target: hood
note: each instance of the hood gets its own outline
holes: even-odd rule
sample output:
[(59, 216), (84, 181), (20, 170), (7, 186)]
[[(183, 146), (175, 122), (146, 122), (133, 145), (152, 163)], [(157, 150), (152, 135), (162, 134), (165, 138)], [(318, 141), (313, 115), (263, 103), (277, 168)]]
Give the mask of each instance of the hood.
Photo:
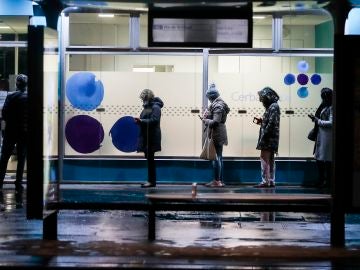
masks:
[(151, 104), (159, 106), (161, 109), (164, 105), (164, 104), (162, 100), (158, 97), (155, 97), (151, 102)]
[(273, 103), (278, 101), (279, 100), (279, 96), (278, 95), (273, 89), (269, 87), (265, 87), (265, 88), (259, 91), (258, 93), (260, 98), (266, 98), (268, 102), (269, 102)]

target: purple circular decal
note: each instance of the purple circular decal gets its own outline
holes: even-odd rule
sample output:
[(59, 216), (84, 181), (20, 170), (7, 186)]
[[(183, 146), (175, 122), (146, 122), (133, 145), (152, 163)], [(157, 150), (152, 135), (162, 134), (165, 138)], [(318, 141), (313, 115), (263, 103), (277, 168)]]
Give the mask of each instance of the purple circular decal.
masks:
[(300, 85), (306, 85), (308, 83), (309, 79), (307, 75), (305, 74), (300, 74), (297, 76), (297, 80)]
[(291, 84), (295, 83), (295, 76), (293, 74), (289, 73), (290, 74), (285, 75), (284, 79), (284, 83), (287, 85), (291, 85)]
[(102, 126), (100, 122), (93, 118), (89, 116), (85, 115), (78, 115), (68, 120), (66, 124), (65, 131), (65, 135), (68, 142), (71, 147), (76, 151), (84, 154), (91, 153), (99, 149), (104, 138), (104, 131)]
[(322, 80), (320, 75), (318, 74), (313, 74), (310, 79), (312, 83), (312, 84), (317, 85), (319, 85), (321, 83), (321, 79)]

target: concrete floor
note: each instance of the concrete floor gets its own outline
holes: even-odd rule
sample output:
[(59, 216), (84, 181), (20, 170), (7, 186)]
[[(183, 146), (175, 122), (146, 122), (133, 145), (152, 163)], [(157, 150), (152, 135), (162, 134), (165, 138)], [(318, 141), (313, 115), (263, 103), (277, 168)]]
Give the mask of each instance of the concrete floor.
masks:
[[(26, 219), (26, 202), (25, 193), (15, 193), (12, 185), (5, 185), (0, 198), (1, 209), (0, 216), (0, 268), (22, 269), (27, 268), (76, 269), (119, 269), (123, 268), (134, 269), (360, 269), (360, 226), (359, 217), (355, 215), (347, 218), (346, 231), (346, 248), (330, 248), (330, 227), (328, 214), (294, 213), (249, 213), (229, 212), (215, 213), (181, 212), (158, 212), (157, 217), (157, 240), (151, 243), (147, 241), (147, 213), (140, 211), (117, 211), (63, 210), (59, 212), (58, 223), (58, 241), (42, 240), (42, 221)], [(63, 200), (84, 200), (91, 198), (97, 202), (113, 198), (117, 200), (132, 198), (136, 200), (147, 191), (134, 185), (119, 185), (115, 188), (108, 185), (65, 185), (62, 192)], [(159, 192), (170, 189), (181, 190), (188, 187), (178, 186), (160, 185), (156, 188)], [(250, 187), (226, 187), (231, 191), (239, 192), (243, 190), (250, 191)], [(308, 193), (314, 190), (282, 187), (289, 190)]]

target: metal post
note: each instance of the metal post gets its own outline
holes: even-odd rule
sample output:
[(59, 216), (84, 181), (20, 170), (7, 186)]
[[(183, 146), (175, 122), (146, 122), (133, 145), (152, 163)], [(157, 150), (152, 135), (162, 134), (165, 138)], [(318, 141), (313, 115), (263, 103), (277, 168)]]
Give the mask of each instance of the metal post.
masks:
[(150, 208), (148, 214), (148, 240), (150, 241), (154, 241), (156, 238), (156, 219), (155, 212), (154, 208), (150, 205)]
[(130, 48), (133, 50), (135, 50), (139, 48), (140, 46), (140, 22), (139, 13), (131, 13), (130, 15), (129, 32)]
[(43, 239), (46, 240), (57, 240), (57, 231), (58, 233), (57, 226), (57, 217), (58, 211), (53, 211), (53, 212), (46, 216), (43, 220)]
[(272, 22), (272, 46), (273, 50), (277, 52), (282, 48), (283, 30), (283, 18), (276, 15), (274, 15)]
[[(209, 66), (208, 68), (209, 60), (209, 49), (203, 49), (203, 80), (202, 99), (202, 112), (207, 108), (208, 104), (208, 100), (206, 96), (206, 92), (208, 87), (208, 74)], [(202, 136), (202, 140), (201, 144), (202, 146), (205, 138), (205, 134), (203, 132)], [(202, 122), (202, 130), (204, 130), (204, 125)]]
[(29, 25), (28, 28), (28, 113), (30, 117), (28, 119), (27, 150), (27, 219), (43, 219), (43, 144), (43, 59), (44, 37), (44, 26), (35, 26)]

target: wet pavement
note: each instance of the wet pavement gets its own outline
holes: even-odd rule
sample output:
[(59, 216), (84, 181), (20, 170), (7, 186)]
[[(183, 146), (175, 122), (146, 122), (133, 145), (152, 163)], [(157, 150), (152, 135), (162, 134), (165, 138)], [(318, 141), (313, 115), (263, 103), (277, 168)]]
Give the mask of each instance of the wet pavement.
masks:
[[(42, 268), (61, 269), (66, 268), (89, 269), (117, 269), (121, 268), (138, 269), (354, 269), (360, 269), (360, 219), (358, 215), (347, 216), (346, 231), (346, 248), (330, 248), (330, 232), (329, 215), (316, 213), (230, 212), (213, 213), (188, 211), (167, 211), (157, 212), (157, 241), (147, 242), (147, 211), (61, 210), (58, 216), (58, 241), (42, 240), (42, 220), (26, 220), (26, 192), (16, 194), (12, 185), (6, 185), (0, 197), (1, 208), (0, 217), (0, 268), (23, 269), (27, 267), (35, 269)], [(161, 192), (191, 192), (191, 186), (173, 185), (160, 185), (154, 189), (142, 189), (137, 185), (62, 185), (61, 199), (68, 202), (143, 201), (146, 193)], [(276, 187), (276, 193), (324, 193), (316, 189), (296, 187)], [(261, 192), (257, 189), (244, 186), (231, 186), (219, 190), (223, 192)], [(216, 192), (216, 189), (199, 187), (200, 192)]]

